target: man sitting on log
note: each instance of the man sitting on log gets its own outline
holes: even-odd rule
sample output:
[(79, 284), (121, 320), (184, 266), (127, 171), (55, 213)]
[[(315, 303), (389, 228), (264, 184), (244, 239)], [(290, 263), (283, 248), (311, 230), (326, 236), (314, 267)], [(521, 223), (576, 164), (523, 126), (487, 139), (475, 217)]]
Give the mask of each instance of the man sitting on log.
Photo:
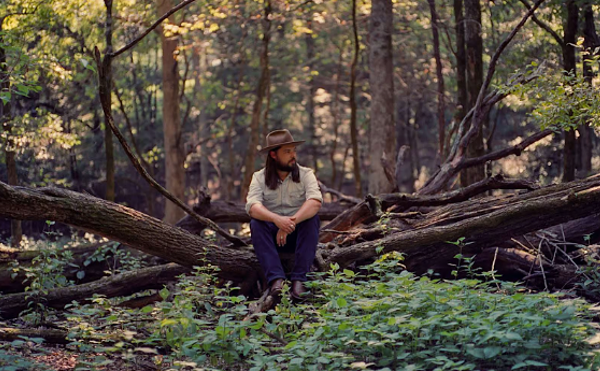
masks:
[(253, 246), (270, 288), (270, 294), (279, 299), (286, 276), (279, 255), (278, 249), (295, 251), (295, 261), (290, 276), (292, 282), (291, 293), (293, 299), (300, 300), (306, 291), (303, 283), (307, 280), (306, 276), (315, 257), (320, 225), (317, 213), (321, 207), (323, 200), (317, 180), (312, 169), (298, 165), (296, 161), (296, 146), (305, 141), (295, 141), (288, 130), (276, 130), (266, 135), (266, 145), (260, 152), (267, 155), (265, 167), (253, 174), (247, 198), (246, 209), (251, 218), (250, 226)]

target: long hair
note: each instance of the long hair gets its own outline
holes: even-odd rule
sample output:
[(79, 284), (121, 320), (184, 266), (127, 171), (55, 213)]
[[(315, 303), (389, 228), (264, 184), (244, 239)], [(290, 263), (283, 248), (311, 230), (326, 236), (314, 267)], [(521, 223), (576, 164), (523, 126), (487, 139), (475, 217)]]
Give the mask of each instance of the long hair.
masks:
[[(277, 164), (276, 160), (271, 157), (270, 154), (271, 150), (276, 152), (280, 147), (272, 149), (268, 152), (265, 167), (265, 183), (268, 188), (272, 190), (276, 190), (280, 182), (280, 178), (277, 172)], [(299, 168), (296, 162), (293, 167), (291, 172), (293, 181), (299, 184), (300, 180)]]

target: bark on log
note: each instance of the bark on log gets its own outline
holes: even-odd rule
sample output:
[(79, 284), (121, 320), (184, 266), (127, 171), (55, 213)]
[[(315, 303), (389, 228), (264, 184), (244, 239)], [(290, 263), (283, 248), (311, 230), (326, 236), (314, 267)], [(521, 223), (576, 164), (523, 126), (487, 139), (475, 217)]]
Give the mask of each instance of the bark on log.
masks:
[(45, 306), (61, 309), (67, 304), (75, 300), (87, 299), (96, 294), (102, 294), (108, 297), (123, 296), (147, 289), (160, 288), (165, 284), (182, 274), (189, 272), (189, 268), (169, 262), (169, 264), (147, 268), (132, 272), (127, 272), (81, 285), (59, 288), (51, 290), (46, 294), (41, 296), (39, 292), (33, 291), (0, 296), (0, 316), (5, 319), (17, 317), (21, 311), (28, 307), (30, 301), (40, 300)]
[[(73, 281), (77, 284), (87, 283), (101, 278), (106, 275), (106, 271), (112, 268), (121, 268), (120, 261), (114, 261), (110, 253), (106, 254), (105, 260), (92, 262), (87, 265), (83, 263), (105, 244), (99, 243), (92, 243), (60, 250), (59, 252), (69, 252), (73, 257), (68, 263), (80, 267), (77, 268), (71, 265), (66, 265), (62, 273), (67, 280)], [(0, 293), (4, 294), (24, 291), (27, 284), (24, 269), (32, 267), (32, 260), (40, 255), (39, 250), (24, 250), (8, 248), (0, 248)], [(117, 248), (121, 250), (129, 250), (133, 256), (140, 260), (153, 265), (160, 264), (165, 264), (164, 260), (121, 245)], [(17, 275), (13, 279), (13, 262), (17, 262), (20, 269)], [(76, 274), (82, 270), (85, 274), (83, 278), (79, 279)]]
[[(478, 195), (493, 189), (535, 189), (539, 187), (532, 182), (524, 181), (505, 180), (500, 174), (495, 176), (488, 178), (464, 188), (438, 195), (432, 196), (417, 196), (397, 193), (389, 194), (383, 194), (378, 196), (381, 205), (381, 209), (385, 211), (396, 212), (405, 211), (412, 207), (437, 206), (445, 205), (467, 200)], [(341, 214), (322, 228), (326, 230), (344, 231), (356, 227), (357, 225), (371, 223), (377, 219), (366, 200)], [(320, 235), (320, 242), (326, 243), (332, 240), (337, 234), (330, 232), (322, 232)]]
[(219, 276), (226, 279), (241, 282), (256, 276), (259, 265), (254, 253), (248, 250), (237, 250), (214, 245), (199, 237), (130, 208), (90, 196), (58, 188), (48, 188), (30, 189), (22, 187), (12, 187), (0, 182), (0, 215), (14, 217), (19, 214), (21, 219), (52, 220), (70, 225), (102, 236), (155, 256), (189, 267), (208, 263), (220, 267)]
[[(250, 218), (245, 210), (245, 205), (239, 202), (221, 201), (216, 201), (210, 202), (210, 199), (207, 203), (201, 202), (193, 208), (198, 214), (212, 220), (217, 223), (250, 223)], [(318, 214), (322, 221), (328, 221), (335, 218), (353, 205), (347, 205), (337, 202), (323, 203), (322, 207)], [(186, 216), (175, 225), (194, 234), (199, 235), (207, 227), (202, 224), (192, 217)]]
[(409, 270), (419, 273), (425, 272), (432, 267), (433, 262), (450, 262), (454, 255), (460, 252), (459, 248), (447, 242), (465, 238), (462, 253), (479, 253), (482, 249), (513, 237), (596, 213), (600, 204), (600, 177), (596, 176), (580, 182), (571, 182), (549, 187), (508, 198), (503, 198), (494, 203), (494, 197), (447, 206), (445, 217), (413, 230), (392, 234), (382, 239), (358, 244), (348, 247), (340, 247), (324, 252), (324, 259), (328, 262), (337, 262), (342, 268), (354, 262), (371, 259), (378, 255), (377, 248), (383, 245), (383, 252), (399, 251), (406, 255), (405, 264)]
[[(465, 236), (464, 254), (480, 253), (485, 247), (494, 247), (507, 239), (597, 213), (600, 208), (600, 176), (552, 186), (520, 194), (484, 198), (448, 205), (430, 212), (418, 219), (411, 220), (410, 230), (395, 233), (391, 230), (383, 239), (342, 247), (329, 243), (327, 249), (319, 249), (317, 261), (320, 268), (326, 267), (335, 262), (343, 266), (375, 258), (377, 254), (376, 247), (383, 246), (383, 252), (398, 251), (405, 253), (407, 269), (420, 273), (436, 266), (446, 266), (459, 251), (457, 246), (447, 243)], [(254, 253), (246, 249), (237, 250), (219, 247), (178, 228), (172, 227), (136, 211), (116, 204), (68, 191), (47, 188), (35, 190), (9, 186), (0, 182), (0, 215), (25, 219), (46, 219), (59, 221), (100, 234), (110, 239), (120, 241), (130, 246), (189, 267), (208, 263), (221, 267), (220, 276), (238, 282), (255, 282), (260, 271)], [(387, 207), (396, 204), (406, 207), (410, 206), (439, 205), (471, 196), (466, 189), (436, 197), (423, 198), (410, 196), (385, 195), (380, 198), (382, 206)]]
[(43, 338), (46, 343), (59, 344), (67, 344), (71, 341), (67, 339), (68, 333), (69, 332), (55, 329), (28, 329), (6, 328), (0, 328), (0, 341), (9, 341), (20, 340), (24, 337), (31, 338)]

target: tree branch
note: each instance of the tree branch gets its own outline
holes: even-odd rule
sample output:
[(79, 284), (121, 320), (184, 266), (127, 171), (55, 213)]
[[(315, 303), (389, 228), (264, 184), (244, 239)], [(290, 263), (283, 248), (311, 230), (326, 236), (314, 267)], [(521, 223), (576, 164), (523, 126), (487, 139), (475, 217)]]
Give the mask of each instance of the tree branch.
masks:
[[(564, 46), (564, 40), (547, 24), (541, 20), (534, 14), (531, 18), (538, 26), (550, 34), (555, 40), (561, 48)], [(520, 0), (521, 3), (529, 10), (531, 9), (531, 5), (526, 1), (528, 0)]]
[(532, 135), (528, 137), (518, 144), (514, 146), (493, 152), (480, 157), (466, 159), (459, 165), (458, 170), (478, 165), (484, 163), (488, 161), (492, 161), (500, 159), (506, 157), (510, 155), (515, 155), (520, 156), (524, 149), (551, 134), (555, 132), (550, 129), (546, 129), (542, 131)]
[(479, 130), (482, 124), (484, 114), (481, 109), (485, 94), (491, 82), (499, 58), (504, 51), (518, 32), (535, 11), (545, 0), (538, 0), (527, 12), (522, 18), (518, 25), (514, 28), (504, 41), (500, 45), (492, 57), (490, 62), (485, 80), (480, 89), (474, 109), (473, 122), (470, 129), (460, 142), (458, 151), (458, 155), (462, 157), (466, 150), (468, 145), (471, 140)]
[(179, 10), (192, 3), (197, 0), (186, 0), (181, 3), (170, 10), (165, 14), (161, 17), (153, 24), (140, 35), (135, 39), (131, 42), (115, 52), (108, 55), (112, 58), (116, 57), (121, 54), (130, 49), (138, 43), (144, 38), (153, 30), (157, 27), (166, 19), (171, 15)]

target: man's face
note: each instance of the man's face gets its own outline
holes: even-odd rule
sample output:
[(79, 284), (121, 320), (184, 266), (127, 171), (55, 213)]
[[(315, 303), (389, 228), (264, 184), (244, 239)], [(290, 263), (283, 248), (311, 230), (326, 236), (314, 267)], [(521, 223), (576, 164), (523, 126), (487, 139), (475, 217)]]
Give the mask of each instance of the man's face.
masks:
[(297, 166), (296, 161), (296, 145), (292, 144), (284, 145), (275, 152), (271, 152), (271, 155), (276, 162), (277, 166), (277, 169), (281, 171), (290, 172)]

